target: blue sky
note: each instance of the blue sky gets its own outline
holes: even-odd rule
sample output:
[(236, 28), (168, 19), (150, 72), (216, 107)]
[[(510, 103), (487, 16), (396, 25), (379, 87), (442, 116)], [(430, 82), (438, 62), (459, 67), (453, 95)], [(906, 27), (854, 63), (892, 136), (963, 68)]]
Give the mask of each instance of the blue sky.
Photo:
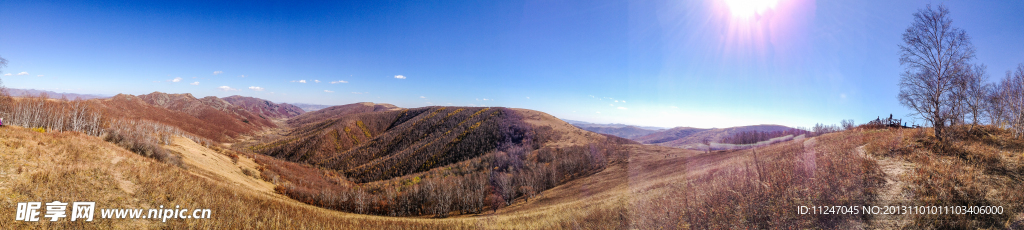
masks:
[(517, 107), (543, 111), (561, 118), (593, 122), (661, 126), (723, 127), (759, 124), (802, 126), (852, 119), (860, 123), (890, 113), (900, 118), (909, 112), (896, 101), (900, 71), (897, 53), (901, 34), (912, 21), (912, 14), (927, 4), (947, 4), (955, 25), (969, 32), (978, 51), (976, 61), (987, 65), (993, 82), (1024, 59), (1024, 1), (829, 1), (777, 0), (759, 8), (741, 0), (680, 1), (586, 1), (512, 1), (416, 2), (383, 1), (347, 2), (226, 2), (188, 1), (90, 2), (0, 1), (0, 55), (10, 61), (2, 77), (8, 87), (97, 94), (144, 94), (156, 91), (221, 97), (233, 95), (253, 96), (279, 102), (342, 104), (367, 101), (413, 107), (436, 105)]

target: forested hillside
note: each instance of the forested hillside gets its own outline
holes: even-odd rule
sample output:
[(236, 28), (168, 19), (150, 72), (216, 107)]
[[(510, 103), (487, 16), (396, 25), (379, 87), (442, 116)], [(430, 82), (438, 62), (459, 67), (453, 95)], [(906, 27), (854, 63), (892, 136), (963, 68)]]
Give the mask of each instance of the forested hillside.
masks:
[(390, 104), (377, 104), (369, 102), (363, 102), (344, 105), (333, 106), (310, 112), (291, 118), (286, 122), (292, 127), (301, 127), (306, 125), (323, 121), (329, 119), (337, 118), (345, 115), (379, 111), (396, 110), (400, 108)]
[(571, 126), (547, 114), (503, 108), (461, 107), (425, 107), (420, 108), (347, 114), (298, 127), (280, 139), (249, 148), (255, 152), (336, 171), (341, 173), (319, 183), (291, 183), (280, 186), (278, 190), (300, 201), (351, 212), (384, 215), (425, 215), (446, 216), (455, 213), (475, 213), (509, 204), (517, 198), (530, 198), (538, 192), (599, 171), (616, 159), (622, 159), (618, 145), (634, 142), (621, 138), (590, 133)]

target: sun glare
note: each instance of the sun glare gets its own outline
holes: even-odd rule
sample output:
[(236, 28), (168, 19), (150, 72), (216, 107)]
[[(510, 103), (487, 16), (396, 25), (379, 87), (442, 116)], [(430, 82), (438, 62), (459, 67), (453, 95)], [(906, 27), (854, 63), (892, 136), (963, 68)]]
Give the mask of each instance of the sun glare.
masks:
[(748, 18), (754, 16), (763, 14), (767, 10), (774, 9), (778, 1), (776, 0), (724, 0), (726, 4), (732, 13), (734, 17)]

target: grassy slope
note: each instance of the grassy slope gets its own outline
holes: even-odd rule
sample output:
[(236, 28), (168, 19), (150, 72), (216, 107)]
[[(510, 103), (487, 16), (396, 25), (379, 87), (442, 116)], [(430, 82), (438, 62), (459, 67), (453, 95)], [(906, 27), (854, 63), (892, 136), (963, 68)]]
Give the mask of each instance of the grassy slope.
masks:
[[(597, 228), (601, 222), (576, 221), (590, 218), (596, 220), (593, 210), (607, 205), (581, 207), (559, 207), (559, 215), (550, 215), (554, 210), (538, 212), (532, 211), (500, 212), (496, 215), (467, 216), (445, 219), (397, 218), (350, 214), (315, 207), (247, 186), (238, 186), (237, 179), (227, 178), (223, 172), (234, 173), (236, 165), (231, 165), (229, 169), (212, 169), (188, 164), (185, 169), (160, 163), (124, 150), (94, 137), (72, 133), (59, 134), (34, 132), (27, 129), (8, 126), (0, 129), (0, 149), (6, 154), (0, 155), (0, 196), (5, 198), (0, 207), (4, 210), (14, 210), (17, 202), (40, 201), (96, 201), (99, 209), (110, 208), (154, 208), (160, 205), (169, 206), (178, 205), (189, 208), (209, 208), (213, 210), (213, 220), (169, 220), (165, 223), (148, 220), (97, 219), (91, 223), (61, 221), (54, 223), (44, 221), (36, 223), (13, 222), (13, 218), (0, 218), (0, 229), (35, 227), (42, 228), (115, 228), (120, 229), (151, 228), (203, 228), (207, 229), (246, 228), (343, 229), (364, 229), (373, 228), (396, 229), (441, 229), (518, 228), (552, 228), (565, 227), (564, 223), (575, 223)], [(176, 143), (168, 147), (184, 155), (214, 154), (214, 151), (197, 145)], [(537, 222), (521, 222), (529, 218)], [(200, 151), (191, 153), (183, 153), (179, 151)], [(239, 162), (247, 162), (244, 156)], [(213, 165), (227, 165), (222, 162)]]
[[(166, 223), (154, 221), (103, 220), (77, 226), (103, 228), (169, 227), (218, 228), (388, 228), (450, 229), (467, 228), (658, 228), (701, 227), (724, 228), (775, 227), (881, 227), (882, 220), (851, 218), (842, 219), (792, 215), (793, 198), (836, 200), (845, 196), (875, 197), (888, 186), (882, 181), (893, 176), (880, 173), (877, 160), (903, 161), (916, 167), (906, 175), (906, 189), (920, 195), (912, 199), (936, 198), (953, 202), (969, 194), (994, 204), (1021, 203), (1020, 177), (1023, 145), (1008, 138), (1006, 133), (990, 130), (969, 135), (968, 141), (945, 147), (934, 144), (928, 136), (911, 130), (862, 130), (828, 134), (810, 140), (796, 140), (757, 150), (758, 163), (754, 163), (754, 150), (701, 154), (695, 151), (647, 145), (626, 145), (630, 153), (629, 160), (613, 164), (603, 171), (545, 191), (535, 198), (518, 202), (493, 214), (487, 213), (442, 219), (396, 218), (348, 214), (314, 207), (275, 195), (246, 189), (215, 178), (208, 179), (182, 169), (141, 157), (95, 138), (76, 134), (42, 134), (19, 128), (5, 127), (0, 133), (0, 196), (5, 197), (0, 209), (13, 210), (16, 202), (58, 200), (88, 200), (98, 202), (99, 208), (119, 207), (146, 208), (161, 205), (210, 208), (214, 210), (214, 220), (170, 220)], [(908, 220), (918, 227), (1006, 227), (1023, 219), (1019, 207), (1007, 210), (1010, 214), (988, 218), (945, 216), (953, 226), (930, 220)], [(69, 222), (14, 223), (12, 218), (0, 218), (0, 228), (44, 227), (63, 228), (76, 226)], [(885, 201), (867, 199), (875, 205)]]

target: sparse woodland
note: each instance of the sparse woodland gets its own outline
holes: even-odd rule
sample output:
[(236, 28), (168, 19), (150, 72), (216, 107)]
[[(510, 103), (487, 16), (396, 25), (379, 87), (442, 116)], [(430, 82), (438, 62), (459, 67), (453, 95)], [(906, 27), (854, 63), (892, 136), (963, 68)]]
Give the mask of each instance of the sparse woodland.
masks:
[(987, 67), (983, 64), (973, 62), (976, 51), (970, 37), (965, 30), (953, 26), (949, 10), (943, 5), (934, 8), (930, 5), (914, 14), (914, 22), (908, 27), (903, 35), (903, 42), (900, 46), (900, 64), (907, 70), (901, 75), (899, 99), (900, 103), (909, 108), (920, 118), (930, 124), (939, 139), (958, 138), (943, 132), (948, 127), (963, 125), (974, 126), (985, 123), (1001, 128), (1010, 129), (1015, 136), (1024, 135), (1024, 63), (1018, 65), (1016, 69), (1006, 71), (1005, 77), (995, 82), (988, 82)]
[[(349, 115), (294, 129), (291, 134), (266, 144), (250, 147), (253, 151), (327, 169), (314, 178), (286, 178), (289, 183), (278, 185), (278, 191), (303, 202), (342, 211), (366, 214), (397, 216), (428, 216), (443, 217), (453, 214), (484, 213), (510, 204), (516, 199), (529, 199), (541, 191), (602, 170), (613, 157), (623, 158), (618, 146), (632, 141), (608, 136), (605, 141), (575, 146), (553, 147), (544, 144), (559, 137), (547, 127), (533, 128), (523, 122), (516, 112), (503, 108), (468, 108), (428, 107), (423, 108)], [(281, 178), (287, 172), (302, 170), (287, 163), (270, 165), (264, 172), (270, 178)]]
[(169, 144), (171, 136), (183, 136), (199, 143), (211, 144), (210, 140), (188, 133), (174, 126), (148, 120), (111, 116), (104, 112), (96, 100), (84, 100), (50, 99), (44, 94), (37, 97), (25, 97), (17, 98), (11, 97), (4, 92), (0, 92), (0, 117), (4, 117), (4, 124), (29, 128), (39, 132), (80, 132), (88, 135), (101, 137), (105, 140), (118, 145), (138, 154), (160, 160), (175, 165), (181, 165), (180, 159), (175, 155), (167, 153), (159, 144)]

